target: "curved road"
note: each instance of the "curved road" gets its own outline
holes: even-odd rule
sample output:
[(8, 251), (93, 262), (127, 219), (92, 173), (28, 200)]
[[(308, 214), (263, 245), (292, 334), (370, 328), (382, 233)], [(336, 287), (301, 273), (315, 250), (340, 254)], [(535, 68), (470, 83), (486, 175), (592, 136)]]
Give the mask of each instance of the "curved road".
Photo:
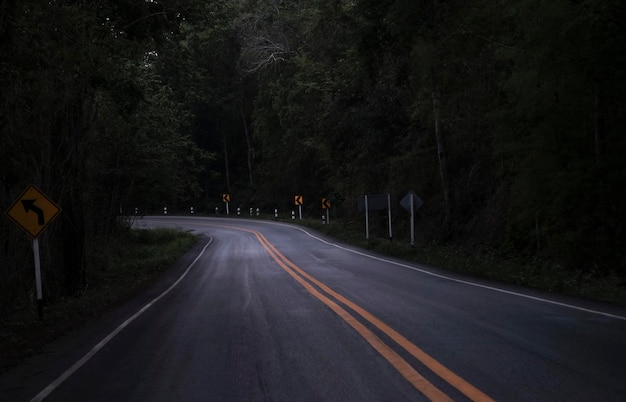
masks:
[(626, 399), (626, 308), (603, 305), (461, 277), (432, 268), (376, 256), (291, 225), (242, 219), (175, 217), (147, 217), (137, 222), (141, 227), (174, 226), (202, 235), (201, 242), (149, 291), (78, 334), (51, 345), (47, 352), (0, 378), (0, 400), (93, 401), (455, 401), (618, 401)]

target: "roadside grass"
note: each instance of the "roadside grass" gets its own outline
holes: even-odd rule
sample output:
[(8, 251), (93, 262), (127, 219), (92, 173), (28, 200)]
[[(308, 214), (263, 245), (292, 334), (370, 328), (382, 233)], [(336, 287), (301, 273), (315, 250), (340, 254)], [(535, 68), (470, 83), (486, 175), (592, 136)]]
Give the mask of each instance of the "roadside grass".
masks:
[[(189, 233), (166, 229), (129, 230), (106, 243), (95, 243), (89, 251), (87, 276), (89, 285), (75, 297), (67, 298), (45, 306), (44, 319), (38, 320), (35, 307), (20, 310), (0, 320), (0, 374), (29, 356), (38, 353), (47, 343), (84, 325), (88, 320), (93, 319), (142, 291), (178, 258), (196, 243), (197, 238)], [(626, 279), (614, 276), (602, 276), (571, 272), (558, 265), (545, 261), (503, 258), (491, 249), (478, 253), (455, 246), (428, 243), (411, 247), (407, 239), (399, 238), (392, 242), (387, 239), (372, 237), (366, 241), (362, 232), (353, 225), (334, 224), (324, 225), (315, 219), (294, 222), (311, 228), (347, 243), (379, 253), (472, 276), (615, 304), (626, 305)]]
[(79, 328), (91, 319), (96, 318), (108, 310), (126, 301), (146, 288), (165, 270), (196, 243), (197, 238), (190, 233), (167, 229), (142, 230), (126, 230), (107, 242), (93, 242), (88, 251), (87, 272), (87, 286), (74, 297), (66, 298), (44, 306), (44, 318), (39, 320), (34, 306), (17, 311), (0, 321), (0, 374), (29, 356), (38, 353), (47, 343)]
[(626, 305), (626, 278), (615, 275), (602, 275), (579, 272), (574, 272), (550, 261), (543, 261), (531, 258), (520, 258), (514, 259), (502, 257), (494, 250), (482, 250), (478, 252), (451, 245), (444, 245), (433, 243), (419, 244), (412, 248), (408, 239), (399, 238), (392, 241), (386, 238), (371, 237), (367, 241), (360, 230), (350, 225), (336, 224), (322, 224), (316, 220), (303, 220), (296, 223), (309, 227), (340, 240), (381, 254), (399, 258), (472, 276), (522, 286), (619, 305)]

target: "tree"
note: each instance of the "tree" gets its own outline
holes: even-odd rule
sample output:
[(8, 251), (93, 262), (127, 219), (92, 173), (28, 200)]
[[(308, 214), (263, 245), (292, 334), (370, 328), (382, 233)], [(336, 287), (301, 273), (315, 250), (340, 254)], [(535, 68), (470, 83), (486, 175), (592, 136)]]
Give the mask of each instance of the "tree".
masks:
[[(618, 198), (623, 199), (623, 167), (616, 154), (623, 152), (624, 142), (616, 135), (624, 118), (623, 107), (624, 76), (619, 66), (624, 60), (624, 29), (617, 21), (624, 15), (624, 7), (614, 2), (581, 1), (543, 2), (529, 1), (519, 5), (517, 18), (521, 34), (517, 48), (507, 53), (515, 67), (504, 84), (511, 101), (509, 119), (515, 126), (510, 129), (513, 135), (508, 141), (514, 175), (510, 235), (513, 241), (534, 246), (534, 251), (551, 257), (567, 265), (591, 272), (616, 267), (623, 270), (624, 259), (609, 251), (621, 235), (615, 224), (623, 221), (624, 214)], [(610, 150), (604, 146), (610, 143)]]
[[(153, 2), (137, 3), (100, 2), (96, 8), (87, 2), (54, 1), (38, 4), (17, 1), (3, 3), (2, 14), (2, 56), (0, 85), (3, 93), (0, 120), (2, 135), (2, 200), (7, 201), (14, 198), (28, 182), (35, 183), (62, 206), (63, 212), (42, 239), (42, 255), (47, 256), (44, 269), (47, 298), (76, 294), (86, 283), (84, 249), (94, 236), (104, 233), (110, 235), (118, 221), (119, 207), (132, 196), (136, 196), (142, 174), (156, 165), (149, 160), (137, 158), (139, 152), (168, 161), (153, 187), (142, 187), (144, 197), (156, 199), (160, 191), (188, 198), (194, 189), (192, 183), (183, 179), (197, 174), (202, 156), (184, 134), (187, 115), (174, 103), (170, 93), (150, 70), (149, 58), (168, 37), (175, 34), (172, 28), (178, 23), (177, 15)], [(5, 228), (2, 221), (2, 259), (21, 248), (8, 234), (14, 228)], [(11, 284), (2, 282), (3, 288)]]

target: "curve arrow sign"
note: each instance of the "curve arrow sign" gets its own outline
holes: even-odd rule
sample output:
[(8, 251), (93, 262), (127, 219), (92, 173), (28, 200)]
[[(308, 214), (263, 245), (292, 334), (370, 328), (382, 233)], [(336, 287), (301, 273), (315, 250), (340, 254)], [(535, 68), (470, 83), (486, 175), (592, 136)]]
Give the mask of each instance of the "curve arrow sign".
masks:
[(32, 211), (36, 213), (38, 218), (38, 223), (41, 227), (45, 224), (45, 219), (43, 210), (38, 207), (34, 204), (36, 200), (28, 199), (30, 200), (21, 200), (21, 202), (23, 206), (26, 213)]
[(60, 212), (60, 207), (33, 185), (30, 185), (13, 203), (6, 212), (6, 215), (34, 238), (38, 237)]

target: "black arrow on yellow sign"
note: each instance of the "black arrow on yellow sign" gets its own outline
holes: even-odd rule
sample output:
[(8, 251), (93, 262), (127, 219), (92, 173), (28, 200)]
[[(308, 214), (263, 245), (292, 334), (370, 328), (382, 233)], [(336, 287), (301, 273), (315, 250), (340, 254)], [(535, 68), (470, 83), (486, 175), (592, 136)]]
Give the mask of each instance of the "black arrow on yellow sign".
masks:
[(60, 212), (61, 208), (45, 195), (34, 185), (30, 185), (13, 203), (6, 212), (6, 215), (33, 237), (37, 238), (47, 226)]
[(26, 213), (32, 211), (36, 213), (38, 218), (38, 225), (43, 226), (45, 223), (45, 219), (43, 210), (38, 207), (34, 204), (36, 200), (32, 199), (28, 199), (30, 200), (21, 200), (21, 202), (23, 206)]
[(303, 204), (302, 195), (296, 195), (294, 198), (294, 204), (297, 205), (301, 205)]
[(329, 209), (331, 208), (331, 204), (330, 200), (326, 198), (322, 198), (322, 209)]

